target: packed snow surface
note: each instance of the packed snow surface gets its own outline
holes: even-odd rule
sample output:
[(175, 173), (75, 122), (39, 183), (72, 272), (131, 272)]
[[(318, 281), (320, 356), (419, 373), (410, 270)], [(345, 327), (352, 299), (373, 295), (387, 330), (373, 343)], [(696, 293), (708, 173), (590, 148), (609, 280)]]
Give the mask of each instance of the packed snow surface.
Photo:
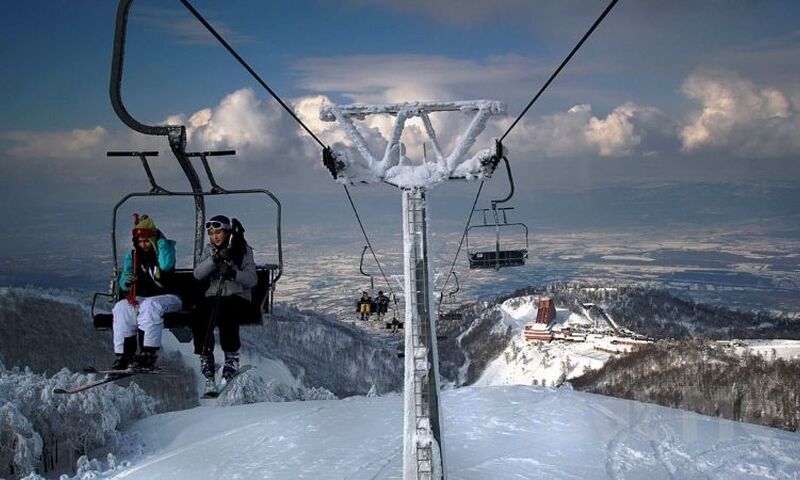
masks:
[[(470, 387), (442, 392), (447, 475), (451, 479), (659, 479), (713, 478), (718, 479), (800, 479), (800, 436), (795, 433), (723, 420), (678, 410), (563, 389), (520, 386)], [(401, 479), (402, 466), (402, 396), (389, 396), (343, 400), (255, 404), (226, 408), (209, 406), (158, 415), (134, 423), (127, 432), (135, 455), (120, 456), (124, 466), (101, 474), (97, 478), (134, 479), (298, 479)]]

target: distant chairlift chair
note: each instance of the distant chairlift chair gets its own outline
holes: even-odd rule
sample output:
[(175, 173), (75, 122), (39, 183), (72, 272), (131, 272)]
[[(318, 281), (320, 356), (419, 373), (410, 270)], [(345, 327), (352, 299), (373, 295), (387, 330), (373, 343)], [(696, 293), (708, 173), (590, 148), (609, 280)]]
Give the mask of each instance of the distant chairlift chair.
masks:
[[(528, 228), (523, 222), (509, 223), (507, 217), (507, 211), (513, 210), (513, 207), (502, 207), (498, 208), (497, 204), (506, 202), (511, 199), (514, 193), (514, 184), (508, 160), (503, 156), (508, 175), (510, 190), (508, 196), (502, 199), (491, 200), (491, 208), (485, 209), (475, 209), (483, 213), (483, 224), (469, 225), (466, 236), (466, 245), (470, 269), (478, 269), (493, 268), (497, 270), (503, 267), (524, 266), (528, 255)], [(474, 236), (477, 230), (495, 228), (495, 249), (491, 249), (470, 247), (470, 233), (472, 232), (474, 246)], [(524, 235), (524, 248), (509, 249), (505, 247), (508, 237), (513, 230), (518, 230), (515, 234), (518, 238), (514, 243), (515, 246), (521, 246), (521, 239)], [(487, 212), (491, 212), (492, 222), (487, 221)]]
[[(459, 321), (463, 319), (463, 314), (455, 310), (456, 305), (455, 296), (460, 289), (458, 278), (455, 272), (451, 273), (455, 281), (455, 288), (447, 293), (447, 297), (440, 300), (438, 315), (439, 319), (445, 322)], [(447, 308), (446, 312), (443, 308)]]

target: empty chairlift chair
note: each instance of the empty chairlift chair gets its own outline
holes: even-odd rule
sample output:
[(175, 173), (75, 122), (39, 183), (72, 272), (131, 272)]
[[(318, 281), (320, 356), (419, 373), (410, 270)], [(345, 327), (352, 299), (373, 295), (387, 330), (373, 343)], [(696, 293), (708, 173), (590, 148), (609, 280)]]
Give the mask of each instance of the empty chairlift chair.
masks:
[[(491, 207), (487, 209), (476, 209), (482, 212), (482, 224), (470, 225), (467, 230), (466, 239), (466, 245), (470, 269), (482, 269), (493, 268), (497, 270), (503, 267), (524, 266), (528, 255), (528, 228), (524, 223), (518, 222), (513, 223), (508, 221), (507, 212), (514, 207), (498, 207), (498, 203), (504, 203), (511, 199), (514, 193), (514, 184), (508, 160), (504, 155), (503, 159), (507, 169), (510, 188), (510, 192), (506, 198), (491, 201)], [(486, 229), (495, 229), (494, 248), (490, 248), (485, 244), (478, 247), (475, 246), (475, 234)], [(486, 218), (489, 212), (491, 221)], [(469, 243), (472, 237), (472, 245)]]

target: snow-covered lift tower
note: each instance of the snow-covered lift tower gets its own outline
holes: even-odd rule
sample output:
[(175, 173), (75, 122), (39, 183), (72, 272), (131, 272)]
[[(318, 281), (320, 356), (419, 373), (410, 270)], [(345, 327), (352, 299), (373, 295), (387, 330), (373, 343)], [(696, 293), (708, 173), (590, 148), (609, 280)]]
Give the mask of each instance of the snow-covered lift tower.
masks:
[[(325, 150), (322, 158), (336, 180), (342, 183), (365, 183), (384, 182), (402, 189), (404, 258), (405, 339), (404, 414), (404, 445), (403, 478), (407, 480), (436, 480), (445, 478), (445, 467), (439, 395), (440, 386), (432, 273), (428, 258), (428, 238), (426, 190), (448, 179), (482, 179), (490, 176), (503, 155), (502, 146), (498, 141), (494, 149), (484, 149), (467, 159), (467, 154), (486, 125), (489, 115), (505, 114), (505, 105), (499, 101), (478, 100), (453, 102), (413, 102), (372, 105), (325, 106), (319, 111), (322, 121), (339, 121), (361, 157), (349, 159), (346, 151)], [(443, 153), (429, 116), (432, 112), (461, 112), (474, 115), (467, 129), (449, 155)], [(376, 114), (395, 116), (395, 123), (382, 156), (378, 158), (371, 153), (364, 138), (356, 128), (353, 120)], [(400, 141), (407, 120), (420, 117), (432, 147), (434, 159), (411, 164)]]

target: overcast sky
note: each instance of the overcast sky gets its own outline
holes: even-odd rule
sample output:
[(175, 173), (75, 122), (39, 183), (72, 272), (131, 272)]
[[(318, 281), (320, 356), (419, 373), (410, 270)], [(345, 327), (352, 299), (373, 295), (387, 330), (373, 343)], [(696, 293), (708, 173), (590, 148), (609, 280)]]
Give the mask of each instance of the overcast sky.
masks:
[[(622, 0), (506, 141), (519, 188), (581, 189), (618, 184), (634, 186), (662, 182), (702, 182), (798, 186), (800, 176), (800, 1), (696, 1)], [(340, 127), (318, 120), (319, 107), (326, 103), (490, 99), (506, 101), (509, 115), (492, 119), (476, 148), (485, 148), (504, 131), (607, 4), (600, 0), (531, 1), (303, 0), (268, 2), (242, 0), (235, 2), (192, 2), (326, 144), (345, 141)], [(105, 151), (147, 148), (162, 151), (152, 167), (168, 188), (183, 185), (163, 138), (147, 138), (130, 132), (116, 117), (109, 103), (108, 88), (116, 4), (110, 1), (40, 1), (0, 2), (0, 152), (2, 216), (5, 225), (21, 211), (36, 215), (47, 209), (62, 209), (102, 227), (109, 219), (97, 216), (127, 192), (147, 188), (142, 168), (133, 160), (105, 158)], [(319, 148), (177, 1), (136, 0), (131, 11), (122, 97), (133, 115), (144, 122), (187, 125), (190, 150), (236, 148), (238, 157), (217, 163), (221, 182), (228, 186), (267, 187), (280, 195), (330, 193), (340, 189), (321, 166)], [(433, 119), (444, 145), (451, 146), (468, 120), (459, 114), (438, 114)], [(364, 125), (378, 140), (387, 134), (391, 121), (377, 118)], [(403, 139), (411, 153), (420, 151), (421, 129), (409, 128)], [(363, 187), (362, 192), (387, 191), (387, 186)]]

